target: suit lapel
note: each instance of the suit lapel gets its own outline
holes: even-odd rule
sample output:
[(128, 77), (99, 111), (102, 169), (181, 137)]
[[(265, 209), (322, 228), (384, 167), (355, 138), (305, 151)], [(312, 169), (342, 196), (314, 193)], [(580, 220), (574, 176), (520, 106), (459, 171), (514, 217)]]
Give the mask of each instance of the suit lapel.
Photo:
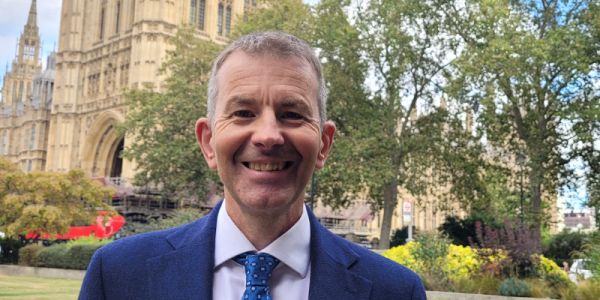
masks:
[(311, 275), (309, 295), (309, 299), (313, 300), (320, 299), (342, 299), (346, 300), (359, 299), (369, 299), (372, 286), (372, 282), (365, 278), (351, 271), (350, 268), (361, 258), (353, 251), (340, 242), (337, 237), (321, 226), (316, 218), (310, 211), (309, 216), (311, 223)]
[(187, 230), (178, 231), (167, 237), (168, 242), (173, 246), (174, 250), (164, 255), (147, 260), (150, 294), (153, 299), (212, 299), (212, 294), (215, 234), (217, 215), (220, 206), (220, 202), (208, 216), (190, 224)]

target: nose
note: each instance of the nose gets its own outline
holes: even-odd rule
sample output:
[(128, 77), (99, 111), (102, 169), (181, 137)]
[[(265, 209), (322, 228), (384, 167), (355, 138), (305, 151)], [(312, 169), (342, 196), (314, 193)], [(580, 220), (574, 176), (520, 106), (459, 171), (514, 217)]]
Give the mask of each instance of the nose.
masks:
[(252, 136), (251, 142), (256, 146), (267, 150), (280, 145), (284, 144), (284, 138), (281, 131), (280, 125), (276, 117), (273, 113), (264, 113), (255, 121), (256, 126)]

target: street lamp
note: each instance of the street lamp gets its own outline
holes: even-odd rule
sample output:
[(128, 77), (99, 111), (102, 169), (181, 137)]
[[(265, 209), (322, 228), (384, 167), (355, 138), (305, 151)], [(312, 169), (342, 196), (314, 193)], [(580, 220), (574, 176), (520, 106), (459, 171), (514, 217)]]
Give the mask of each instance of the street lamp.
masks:
[(526, 157), (525, 156), (522, 152), (517, 152), (516, 157), (516, 162), (519, 166), (520, 172), (520, 220), (522, 225), (523, 223), (524, 216), (523, 203), (524, 199), (523, 182), (523, 169), (525, 162)]

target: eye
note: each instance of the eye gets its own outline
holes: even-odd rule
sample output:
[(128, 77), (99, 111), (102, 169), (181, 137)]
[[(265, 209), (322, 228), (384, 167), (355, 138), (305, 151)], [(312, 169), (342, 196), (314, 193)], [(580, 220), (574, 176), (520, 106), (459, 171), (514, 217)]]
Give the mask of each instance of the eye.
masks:
[(281, 118), (285, 119), (294, 120), (299, 120), (304, 118), (304, 116), (303, 115), (293, 111), (289, 111), (282, 113)]
[(251, 111), (247, 110), (238, 110), (240, 111), (235, 111), (233, 114), (233, 116), (241, 118), (250, 118), (254, 117), (254, 115)]

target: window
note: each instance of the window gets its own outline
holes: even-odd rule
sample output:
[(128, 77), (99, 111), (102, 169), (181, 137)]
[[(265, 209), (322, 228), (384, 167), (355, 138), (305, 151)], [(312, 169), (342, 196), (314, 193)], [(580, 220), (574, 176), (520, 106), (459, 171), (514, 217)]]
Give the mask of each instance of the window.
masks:
[(4, 155), (7, 154), (7, 133), (6, 131), (2, 131), (2, 133), (0, 136), (0, 155)]
[(196, 4), (196, 0), (191, 0), (190, 7), (190, 22), (191, 24), (195, 24), (196, 22), (196, 11), (197, 7)]
[(105, 9), (106, 8), (102, 7), (100, 13), (99, 31), (99, 39), (101, 39), (101, 41), (104, 37), (104, 25), (105, 13)]
[(119, 34), (120, 18), (121, 3), (119, 0), (116, 5), (116, 15), (115, 30), (115, 34)]
[(222, 3), (219, 3), (218, 10), (217, 29), (218, 35), (223, 35), (223, 21), (224, 7)]
[(227, 8), (223, 3), (219, 3), (218, 10), (217, 29), (218, 35), (224, 36), (223, 35), (227, 36), (230, 33), (231, 29), (231, 23), (232, 11), (231, 4), (227, 4)]
[(206, 1), (204, 0), (191, 0), (190, 5), (190, 23), (191, 25), (196, 27), (200, 30), (204, 30), (205, 13)]
[(203, 30), (204, 30), (205, 14), (206, 1), (205, 0), (201, 0), (199, 1), (198, 14), (198, 29)]
[(225, 27), (225, 34), (228, 35), (229, 35), (231, 27), (231, 16), (232, 10), (230, 4), (226, 9)]
[(32, 60), (34, 59), (35, 51), (35, 46), (33, 45), (25, 45), (24, 50), (24, 55), (25, 59)]
[(23, 97), (24, 83), (25, 82), (21, 81), (19, 83), (19, 89), (18, 93), (17, 102), (22, 102)]
[(29, 147), (30, 150), (34, 148), (36, 132), (36, 129), (35, 124), (33, 124), (31, 130), (30, 140)]

